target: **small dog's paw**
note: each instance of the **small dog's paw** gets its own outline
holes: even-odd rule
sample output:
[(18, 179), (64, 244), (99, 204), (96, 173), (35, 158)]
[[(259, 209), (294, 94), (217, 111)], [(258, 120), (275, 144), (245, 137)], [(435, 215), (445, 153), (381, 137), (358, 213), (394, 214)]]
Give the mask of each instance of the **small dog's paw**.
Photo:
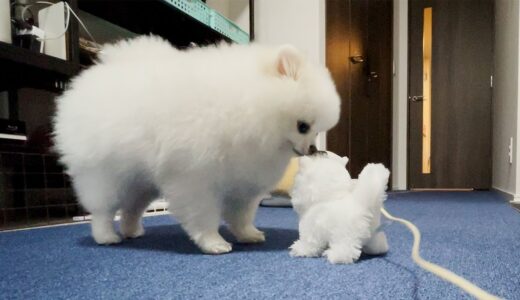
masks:
[(260, 243), (265, 242), (265, 233), (259, 230), (253, 226), (251, 226), (239, 231), (233, 231), (236, 233), (234, 234), (239, 243)]
[(384, 232), (377, 232), (363, 247), (363, 252), (370, 255), (378, 255), (383, 254), (388, 252), (389, 248), (386, 236)]
[(357, 249), (346, 249), (348, 250), (341, 248), (331, 248), (327, 250), (322, 254), (328, 259), (329, 263), (338, 264), (349, 264), (353, 263), (358, 260), (361, 254), (361, 250)]
[(97, 244), (104, 245), (116, 244), (121, 242), (123, 240), (120, 236), (113, 232), (107, 232), (105, 233), (92, 235)]
[(126, 238), (136, 238), (140, 237), (144, 235), (145, 231), (141, 223), (138, 224), (134, 226), (123, 226), (123, 223), (121, 226), (120, 231), (123, 237)]
[(320, 255), (320, 249), (319, 249), (299, 240), (295, 242), (289, 247), (291, 249), (290, 254), (293, 257), (316, 257)]
[(202, 237), (195, 243), (200, 247), (201, 251), (207, 254), (222, 254), (230, 252), (232, 249), (232, 245), (225, 240), (219, 235), (214, 235)]

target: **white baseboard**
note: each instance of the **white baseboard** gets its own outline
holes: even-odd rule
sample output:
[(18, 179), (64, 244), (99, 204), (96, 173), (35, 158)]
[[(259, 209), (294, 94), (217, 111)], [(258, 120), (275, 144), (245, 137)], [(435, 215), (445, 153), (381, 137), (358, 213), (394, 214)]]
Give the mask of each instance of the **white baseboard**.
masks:
[[(85, 216), (79, 216), (73, 217), (72, 222), (46, 225), (36, 226), (21, 228), (2, 230), (1, 229), (0, 233), (31, 230), (37, 229), (57, 227), (68, 226), (88, 223), (92, 220), (91, 215), (87, 215)], [(162, 211), (145, 212), (142, 217), (146, 217), (166, 215), (170, 213), (166, 210)], [(115, 222), (120, 220), (120, 216), (118, 215), (114, 218)]]
[(157, 211), (163, 211), (168, 209), (168, 204), (169, 204), (166, 200), (162, 199), (158, 199), (158, 200), (152, 202), (149, 206), (146, 211), (148, 212), (152, 211), (156, 212)]
[[(162, 199), (158, 199), (158, 200), (153, 201), (148, 207), (143, 215), (145, 217), (150, 216), (154, 216), (159, 215), (168, 214), (168, 203), (166, 200)], [(75, 216), (72, 218), (74, 222), (79, 222), (90, 221), (92, 218), (90, 214), (89, 215), (81, 216)], [(114, 218), (115, 222), (120, 220), (120, 212), (119, 210)]]
[(513, 199), (509, 201), (511, 202), (509, 203), (518, 204), (520, 205), (520, 195), (515, 195)]
[(514, 194), (512, 193), (496, 187), (491, 188), (503, 196), (504, 196), (508, 202), (516, 204), (520, 204), (520, 194)]

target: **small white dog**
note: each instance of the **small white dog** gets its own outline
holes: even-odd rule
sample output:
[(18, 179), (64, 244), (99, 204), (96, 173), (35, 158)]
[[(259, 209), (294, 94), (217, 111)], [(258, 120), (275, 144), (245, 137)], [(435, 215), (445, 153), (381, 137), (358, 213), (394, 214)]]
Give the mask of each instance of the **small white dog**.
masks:
[(331, 152), (321, 153), (300, 158), (300, 166), (291, 195), (294, 208), (300, 217), (299, 228), (299, 239), (291, 247), (291, 256), (306, 257), (313, 257), (324, 255), (332, 263), (351, 263), (356, 261), (360, 256), (362, 252), (373, 255), (385, 253), (389, 250), (385, 233), (379, 230), (382, 204), (386, 197), (385, 192), (390, 172), (381, 164), (368, 164), (362, 171), (357, 180), (352, 180), (345, 167), (348, 161), (346, 157), (340, 157)]
[(114, 230), (113, 219), (117, 209), (122, 211), (120, 230), (123, 237), (138, 237), (144, 233), (140, 218), (145, 208), (160, 194), (169, 200), (169, 209), (192, 239), (203, 252), (217, 254), (231, 251), (231, 245), (217, 232), (222, 217), (239, 242), (263, 242), (265, 235), (254, 227), (253, 222), (260, 196), (266, 193), (277, 183), (292, 156), (307, 153), (317, 133), (332, 128), (339, 119), (340, 100), (327, 69), (311, 64), (293, 47), (264, 47), (257, 45), (224, 45), (180, 51), (158, 37), (146, 36), (105, 47), (100, 55), (98, 64), (81, 73), (57, 102), (54, 131), (56, 147), (73, 180), (73, 185), (81, 203), (92, 215), (92, 236), (98, 244), (118, 243), (122, 239)]

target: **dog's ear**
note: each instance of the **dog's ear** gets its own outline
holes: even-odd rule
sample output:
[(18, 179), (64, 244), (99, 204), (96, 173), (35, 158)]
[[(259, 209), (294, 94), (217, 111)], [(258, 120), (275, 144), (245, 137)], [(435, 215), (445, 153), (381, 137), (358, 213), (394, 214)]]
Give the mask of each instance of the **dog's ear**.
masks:
[(299, 52), (296, 48), (290, 45), (285, 45), (280, 47), (278, 53), (276, 61), (277, 72), (281, 76), (290, 78), (294, 80), (297, 80), (299, 76), (303, 62), (303, 58)]
[(346, 166), (349, 160), (347, 156), (343, 156), (345, 157), (342, 157), (342, 161), (343, 161), (345, 166)]

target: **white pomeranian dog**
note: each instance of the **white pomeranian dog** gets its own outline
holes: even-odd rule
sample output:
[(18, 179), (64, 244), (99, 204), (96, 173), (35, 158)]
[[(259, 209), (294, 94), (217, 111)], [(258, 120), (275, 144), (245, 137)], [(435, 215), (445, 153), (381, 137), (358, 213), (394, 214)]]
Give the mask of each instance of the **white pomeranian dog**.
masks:
[(390, 172), (381, 164), (368, 164), (362, 171), (357, 180), (352, 180), (345, 167), (349, 158), (339, 156), (331, 152), (320, 152), (315, 155), (300, 158), (299, 171), (295, 178), (294, 186), (291, 193), (293, 206), (300, 218), (299, 227), (299, 240), (292, 245), (290, 255), (300, 257), (314, 257), (323, 255), (332, 263), (352, 263), (359, 259), (362, 252), (373, 255), (382, 254), (388, 252), (388, 246), (385, 234), (379, 229), (381, 216), (380, 210), (386, 197), (385, 192)]
[(239, 242), (262, 242), (266, 238), (253, 224), (260, 197), (271, 189), (281, 177), (291, 157), (307, 153), (317, 134), (334, 126), (339, 119), (340, 99), (327, 69), (310, 63), (292, 46), (268, 47), (257, 45), (223, 45), (180, 51), (158, 37), (146, 36), (105, 47), (96, 65), (83, 72), (72, 81), (70, 89), (58, 99), (55, 120), (55, 146), (73, 181), (73, 185), (80, 202), (92, 215), (92, 236), (98, 244), (118, 243), (122, 239), (114, 230), (113, 221), (116, 211), (121, 210), (120, 234), (126, 238), (135, 238), (144, 234), (140, 216), (151, 201), (161, 195), (169, 200), (169, 209), (202, 252), (215, 254), (229, 252), (233, 247), (217, 232), (222, 217)]

